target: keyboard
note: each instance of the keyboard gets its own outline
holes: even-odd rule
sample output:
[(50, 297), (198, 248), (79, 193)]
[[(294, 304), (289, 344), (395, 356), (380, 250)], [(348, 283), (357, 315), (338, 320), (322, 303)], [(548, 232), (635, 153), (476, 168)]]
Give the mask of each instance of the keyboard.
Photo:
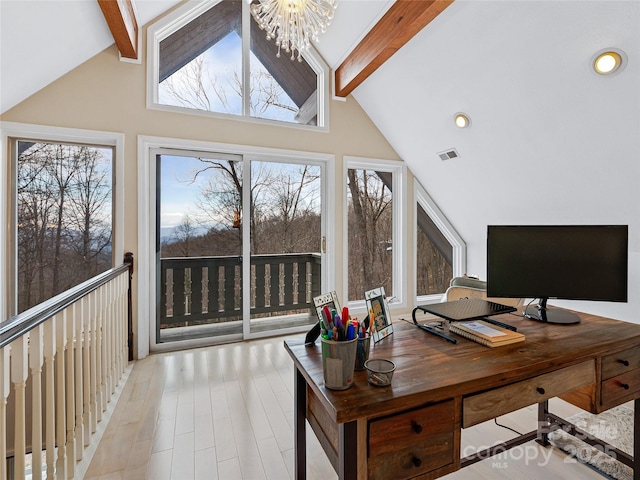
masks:
[(419, 309), (451, 321), (461, 321), (474, 319), (513, 312), (517, 310), (516, 308), (491, 301), (475, 298), (463, 298), (463, 299), (447, 302), (426, 305), (415, 307)]

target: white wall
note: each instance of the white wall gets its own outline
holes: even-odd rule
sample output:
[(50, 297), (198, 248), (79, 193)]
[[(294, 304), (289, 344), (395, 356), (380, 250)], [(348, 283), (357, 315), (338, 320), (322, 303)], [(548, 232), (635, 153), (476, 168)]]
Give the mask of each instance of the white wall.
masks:
[[(640, 316), (640, 1), (470, 1), (462, 0), (454, 2), (449, 8), (355, 91), (354, 95), (468, 244), (468, 273), (486, 274), (486, 228), (488, 224), (630, 224), (629, 304), (565, 303), (576, 308), (638, 322)], [(624, 50), (629, 60), (624, 70), (610, 77), (598, 76), (590, 66), (595, 53), (609, 46)], [(463, 110), (473, 119), (470, 129), (455, 128), (452, 115)], [(462, 157), (442, 162), (436, 154), (454, 146)]]

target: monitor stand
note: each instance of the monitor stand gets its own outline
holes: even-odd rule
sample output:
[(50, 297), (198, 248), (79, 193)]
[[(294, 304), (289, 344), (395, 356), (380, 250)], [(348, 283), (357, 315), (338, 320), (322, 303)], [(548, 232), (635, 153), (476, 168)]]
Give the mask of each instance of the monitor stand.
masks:
[(574, 324), (580, 322), (580, 317), (573, 313), (565, 310), (552, 308), (547, 308), (547, 298), (542, 298), (538, 305), (525, 307), (524, 316), (526, 318), (547, 323), (558, 324)]

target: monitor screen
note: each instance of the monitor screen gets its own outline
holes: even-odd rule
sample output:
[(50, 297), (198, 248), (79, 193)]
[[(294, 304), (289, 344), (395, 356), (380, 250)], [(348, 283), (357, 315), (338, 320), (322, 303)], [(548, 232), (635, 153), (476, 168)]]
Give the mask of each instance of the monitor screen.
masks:
[(627, 302), (628, 250), (628, 225), (606, 225), (582, 226), (488, 226), (487, 237), (487, 293), (488, 297), (539, 298), (544, 307), (548, 298), (582, 300)]

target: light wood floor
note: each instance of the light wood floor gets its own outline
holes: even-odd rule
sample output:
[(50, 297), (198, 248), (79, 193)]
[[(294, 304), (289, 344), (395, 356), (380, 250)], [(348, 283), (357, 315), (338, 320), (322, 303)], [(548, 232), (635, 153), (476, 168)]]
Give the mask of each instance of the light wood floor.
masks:
[[(145, 479), (202, 480), (282, 480), (293, 478), (293, 364), (282, 345), (283, 337), (153, 355), (135, 363), (84, 478), (88, 480)], [(474, 479), (508, 480), (567, 479), (583, 480), (604, 478), (586, 466), (575, 463), (557, 449), (540, 447), (534, 441), (441, 478), (451, 480)], [(463, 431), (462, 444), (463, 454), (515, 435), (491, 421)], [(338, 478), (308, 426), (308, 479), (313, 480), (332, 480)], [(536, 422), (536, 409), (530, 407), (500, 418), (500, 422), (522, 432), (534, 430)], [(551, 403), (553, 412), (567, 417), (579, 410), (555, 398)]]

